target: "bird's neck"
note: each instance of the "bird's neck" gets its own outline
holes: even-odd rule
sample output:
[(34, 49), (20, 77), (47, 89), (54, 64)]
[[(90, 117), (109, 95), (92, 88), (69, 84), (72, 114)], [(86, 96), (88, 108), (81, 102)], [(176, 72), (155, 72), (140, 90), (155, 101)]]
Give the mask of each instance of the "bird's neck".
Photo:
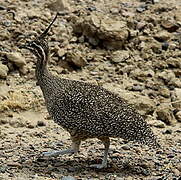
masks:
[(51, 74), (49, 73), (47, 65), (48, 63), (49, 56), (47, 56), (46, 59), (42, 59), (38, 58), (36, 65), (36, 70), (35, 72), (37, 81), (39, 85), (45, 83), (44, 81), (46, 81), (46, 80)]

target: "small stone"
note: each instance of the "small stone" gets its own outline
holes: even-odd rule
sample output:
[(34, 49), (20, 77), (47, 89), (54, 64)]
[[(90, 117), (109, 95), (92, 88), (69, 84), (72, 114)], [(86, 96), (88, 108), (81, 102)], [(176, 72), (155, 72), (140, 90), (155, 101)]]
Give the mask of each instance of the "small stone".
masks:
[[(172, 170), (175, 176), (176, 175), (178, 178), (181, 174), (180, 171), (177, 169), (176, 168), (172, 169)], [(179, 179), (180, 179), (180, 178), (179, 177)]]
[(1, 63), (0, 64), (0, 78), (4, 78), (2, 79), (6, 78), (9, 70), (7, 66)]
[(27, 128), (32, 129), (36, 127), (32, 124), (29, 124), (28, 123)]
[(21, 164), (17, 162), (9, 162), (8, 161), (7, 166), (11, 166), (20, 168), (21, 166)]
[(61, 48), (59, 49), (58, 49), (57, 53), (59, 57), (61, 57), (65, 55), (66, 53), (64, 49), (65, 48)]
[(111, 61), (115, 63), (119, 63), (124, 62), (128, 59), (129, 59), (129, 52), (125, 50), (119, 50), (121, 51), (116, 51), (112, 54)]
[(48, 8), (54, 11), (63, 12), (70, 11), (70, 6), (68, 2), (66, 1), (68, 0), (58, 0), (53, 3), (50, 3), (48, 6)]
[(159, 91), (160, 95), (166, 98), (169, 98), (170, 96), (170, 91), (166, 88), (163, 88), (159, 89)]
[(175, 94), (178, 100), (181, 101), (181, 88), (175, 88)]
[(136, 91), (143, 91), (144, 90), (144, 86), (142, 85), (136, 84), (135, 86), (134, 84), (131, 90)]
[(161, 1), (159, 0), (152, 0), (153, 3), (159, 3)]
[(128, 145), (124, 145), (120, 147), (124, 150), (130, 150), (130, 147)]
[(164, 51), (168, 50), (169, 44), (168, 42), (163, 42), (162, 45), (162, 50), (166, 50)]
[(164, 131), (163, 134), (172, 134), (172, 130), (170, 129), (168, 129)]
[(43, 127), (41, 126), (46, 126), (45, 122), (41, 121), (39, 121), (37, 122), (37, 126)]
[(181, 111), (179, 111), (175, 114), (175, 118), (176, 118), (178, 122), (181, 122)]
[(64, 176), (60, 179), (63, 180), (76, 180), (74, 177), (70, 176)]
[(148, 9), (148, 5), (147, 4), (143, 4), (137, 8), (136, 9), (137, 12), (141, 13)]
[(80, 51), (76, 51), (74, 52), (68, 52), (67, 55), (67, 59), (66, 57), (67, 62), (73, 63), (74, 65), (80, 68), (86, 65), (87, 64), (87, 60), (86, 60), (84, 55), (83, 57), (83, 55)]
[(0, 5), (0, 10), (6, 10), (6, 7), (2, 5)]
[(157, 33), (154, 37), (157, 41), (162, 42), (169, 40), (171, 38), (171, 34), (169, 32), (165, 31), (161, 31)]
[(3, 125), (8, 123), (9, 122), (5, 119), (0, 119), (0, 125)]
[(177, 166), (177, 168), (181, 173), (181, 164), (180, 162)]
[(25, 64), (26, 66), (26, 62), (25, 59), (20, 53), (16, 52), (12, 52), (10, 53), (6, 53), (6, 57), (7, 55), (8, 60), (15, 64), (16, 66), (20, 68), (24, 66)]
[(146, 23), (144, 22), (138, 22), (136, 28), (139, 30), (145, 29), (144, 28), (146, 25)]
[(150, 125), (156, 127), (161, 128), (165, 128), (165, 123), (161, 121), (157, 120), (152, 120), (148, 122)]
[(169, 31), (170, 32), (175, 32), (179, 27), (179, 25), (173, 20), (171, 20), (165, 19), (161, 21), (161, 23), (162, 27)]
[(172, 109), (171, 107), (162, 105), (158, 107), (156, 111), (157, 117), (157, 119), (162, 121), (168, 125), (172, 125), (176, 123), (176, 120), (173, 114)]

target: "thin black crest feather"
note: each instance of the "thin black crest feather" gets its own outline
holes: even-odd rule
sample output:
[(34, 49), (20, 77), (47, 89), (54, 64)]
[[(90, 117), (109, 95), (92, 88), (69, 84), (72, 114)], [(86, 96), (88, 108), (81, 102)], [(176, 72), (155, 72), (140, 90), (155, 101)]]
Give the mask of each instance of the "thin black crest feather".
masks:
[(57, 13), (52, 21), (42, 34), (40, 35), (38, 39), (44, 39), (48, 32), (51, 27), (57, 18), (58, 14), (59, 13)]

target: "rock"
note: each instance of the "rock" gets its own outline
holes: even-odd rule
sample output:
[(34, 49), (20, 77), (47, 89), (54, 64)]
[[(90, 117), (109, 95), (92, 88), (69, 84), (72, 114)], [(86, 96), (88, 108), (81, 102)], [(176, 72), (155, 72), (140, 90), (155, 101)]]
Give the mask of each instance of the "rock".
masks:
[(0, 78), (6, 78), (9, 70), (7, 66), (1, 63), (0, 64)]
[(176, 59), (171, 57), (172, 58), (170, 58), (166, 61), (169, 67), (172, 68), (179, 68), (180, 70), (181, 66), (181, 60), (180, 59)]
[(74, 177), (70, 176), (64, 176), (60, 179), (63, 180), (76, 180)]
[(123, 145), (120, 147), (124, 150), (130, 150), (130, 146), (126, 144), (124, 145)]
[(8, 123), (7, 119), (0, 119), (0, 125), (3, 125)]
[(57, 52), (57, 55), (60, 57), (64, 56), (66, 54), (66, 50), (65, 52), (64, 48), (60, 48)]
[(22, 166), (20, 163), (16, 162), (7, 162), (7, 166), (11, 166), (19, 168)]
[(6, 53), (6, 55), (9, 61), (13, 63), (18, 67), (21, 68), (25, 65), (26, 65), (26, 63), (25, 59), (20, 53), (16, 52), (12, 52), (10, 53)]
[(67, 0), (57, 0), (53, 3), (50, 3), (48, 6), (48, 8), (54, 11), (61, 12), (67, 12), (68, 11), (69, 13), (70, 9), (71, 11), (70, 6)]
[(117, 63), (126, 62), (126, 61), (129, 57), (129, 52), (125, 50), (119, 50), (121, 51), (117, 51), (113, 52), (113, 53), (111, 57), (111, 61), (115, 63)]
[(175, 32), (178, 28), (179, 30), (179, 24), (176, 23), (175, 20), (172, 19), (168, 20), (170, 19), (165, 19), (161, 21), (161, 23), (162, 27), (169, 31), (170, 32)]
[(17, 118), (11, 118), (10, 122), (9, 120), (9, 125), (13, 127), (14, 128), (25, 127), (25, 125), (22, 121), (21, 119)]
[(169, 46), (169, 43), (167, 42), (163, 42), (162, 45), (162, 50), (166, 50), (164, 51), (168, 50)]
[(159, 3), (161, 1), (159, 0), (152, 0), (153, 3)]
[(181, 164), (180, 162), (177, 166), (177, 168), (181, 173)]
[(178, 177), (180, 177), (181, 175), (181, 173), (178, 169), (174, 168), (173, 167), (172, 171), (174, 174), (175, 175)]
[(150, 120), (152, 121), (148, 121), (148, 125), (149, 124), (152, 126), (160, 128), (165, 128), (165, 123), (161, 121), (157, 120)]
[(38, 121), (37, 124), (37, 126), (42, 127), (42, 126), (46, 126), (45, 122), (41, 121)]
[(172, 125), (176, 123), (176, 120), (173, 114), (172, 109), (170, 106), (166, 105), (160, 105), (156, 110), (157, 119), (162, 121), (166, 124), (168, 125)]
[(178, 122), (181, 122), (181, 111), (179, 111), (175, 114), (175, 118), (176, 118)]
[(137, 8), (136, 9), (137, 12), (141, 13), (148, 9), (148, 5), (147, 4), (143, 4), (141, 5)]
[(123, 95), (125, 99), (129, 101), (129, 103), (133, 104), (134, 107), (142, 114), (149, 114), (153, 112), (155, 108), (155, 104), (154, 101), (149, 98), (149, 97), (136, 94), (134, 94), (134, 92), (132, 93), (128, 93)]
[(173, 131), (170, 129), (166, 129), (166, 130), (161, 133), (163, 134), (172, 134)]
[(157, 33), (154, 37), (157, 41), (162, 42), (169, 40), (171, 38), (171, 34), (169, 32), (165, 31), (161, 31)]
[(135, 84), (134, 84), (131, 89), (133, 91), (143, 91), (145, 87), (143, 85)]
[(154, 72), (154, 71), (150, 69), (151, 70), (148, 70), (144, 71), (138, 68), (135, 69), (130, 72), (130, 77), (131, 77), (138, 80), (142, 82), (147, 80), (149, 76), (150, 77), (153, 77), (155, 73)]
[(116, 20), (104, 15), (104, 14), (96, 12), (86, 17), (81, 19), (77, 18), (74, 18), (73, 26), (74, 32), (78, 33), (82, 33), (84, 36), (88, 38), (89, 42), (90, 43), (95, 46), (101, 43), (105, 48), (110, 49), (122, 49), (123, 46), (129, 35), (127, 25), (125, 21)]
[(159, 94), (164, 97), (167, 98), (171, 97), (170, 96), (170, 91), (166, 88), (162, 88), (160, 89), (159, 90)]
[(164, 80), (164, 81), (167, 85), (171, 80), (175, 78), (175, 73), (174, 75), (173, 71), (169, 70), (166, 70), (160, 73), (158, 73), (156, 74), (157, 78)]
[(181, 88), (175, 88), (175, 91), (174, 91), (177, 99), (180, 101), (181, 101)]
[(75, 51), (73, 52), (67, 52), (67, 54), (66, 61), (72, 63), (74, 63), (72, 64), (80, 68), (86, 65), (87, 63), (87, 59), (86, 61), (85, 55), (84, 57), (80, 51)]

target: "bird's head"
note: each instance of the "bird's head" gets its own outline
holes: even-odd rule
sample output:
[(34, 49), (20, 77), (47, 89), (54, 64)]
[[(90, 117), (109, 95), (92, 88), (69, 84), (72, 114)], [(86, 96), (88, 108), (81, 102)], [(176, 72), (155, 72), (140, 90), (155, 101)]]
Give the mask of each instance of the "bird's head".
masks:
[(27, 42), (19, 47), (22, 48), (30, 50), (34, 55), (35, 55), (39, 58), (44, 59), (48, 56), (49, 50), (48, 41), (47, 43), (46, 37), (48, 33), (49, 30), (55, 21), (57, 17), (58, 14), (57, 13), (53, 20), (42, 34), (35, 39), (35, 40)]

